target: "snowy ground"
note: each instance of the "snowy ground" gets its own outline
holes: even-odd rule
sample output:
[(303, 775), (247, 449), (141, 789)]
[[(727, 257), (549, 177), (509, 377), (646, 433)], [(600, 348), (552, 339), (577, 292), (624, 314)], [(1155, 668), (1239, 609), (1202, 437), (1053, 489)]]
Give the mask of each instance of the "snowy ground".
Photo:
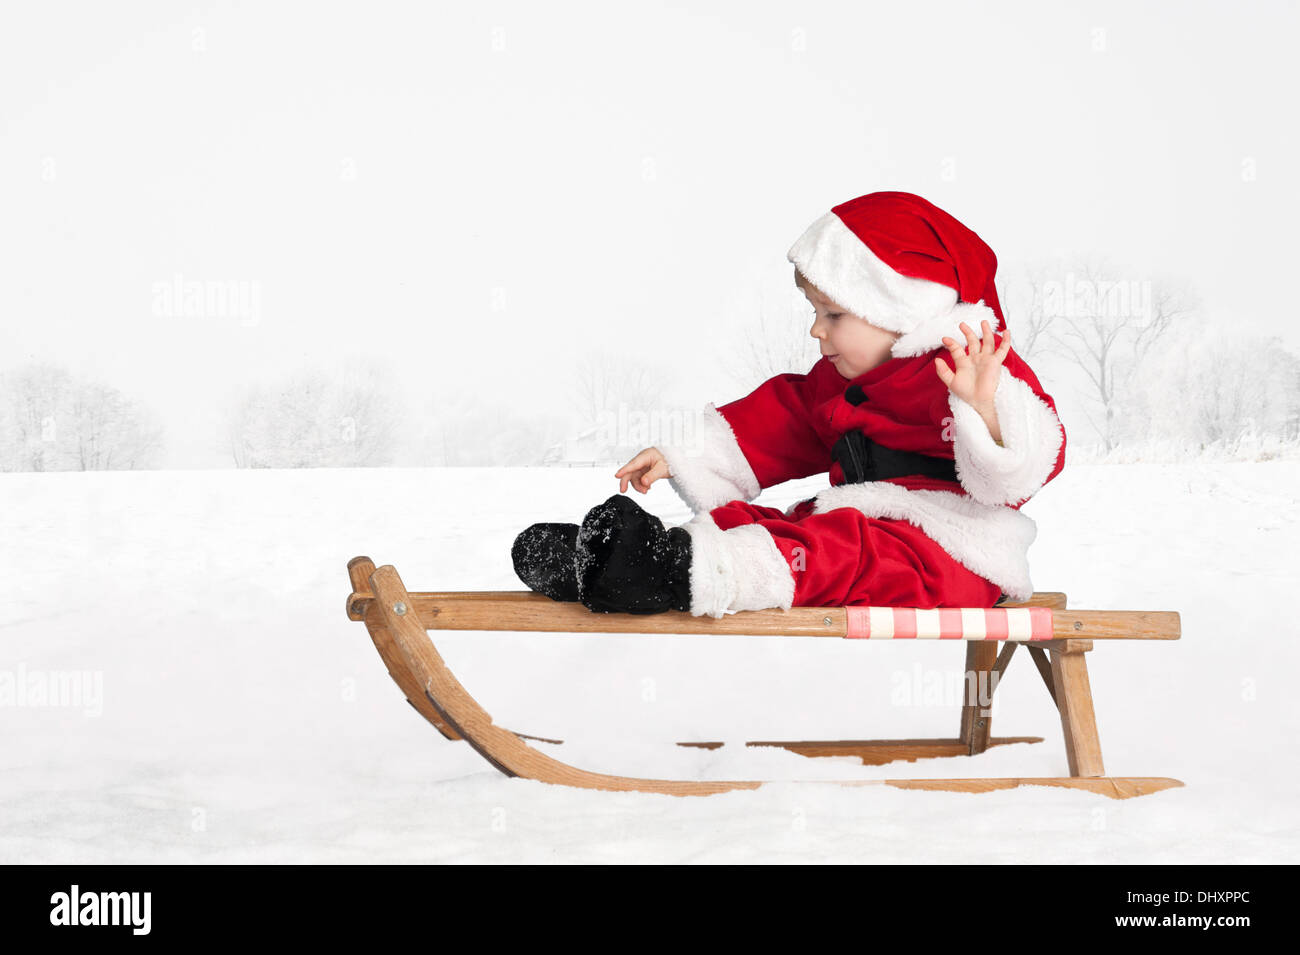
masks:
[[(523, 589), (510, 568), (509, 542), (533, 520), (574, 520), (618, 488), (610, 469), (365, 470), (0, 474), (0, 862), (753, 861), (918, 862), (1298, 862), (1300, 853), (1295, 742), (1300, 716), (1286, 681), (1300, 669), (1300, 632), (1289, 606), (1296, 591), (1300, 461), (1070, 467), (1026, 508), (1040, 526), (1031, 554), (1037, 590), (1067, 590), (1073, 607), (1180, 610), (1184, 639), (1175, 643), (1099, 645), (1088, 659), (1106, 768), (1113, 775), (1172, 775), (1187, 787), (1126, 801), (1040, 786), (980, 795), (790, 782), (698, 799), (583, 791), (502, 777), (463, 743), (446, 742), (401, 699), (361, 625), (345, 619), (346, 561), (359, 553), (398, 567), (409, 589)], [(1042, 735), (1043, 744), (1001, 747), (980, 756), (871, 767), (734, 746), (711, 752), (667, 746), (671, 740), (955, 736), (959, 702), (936, 691), (960, 676), (960, 647), (816, 640), (458, 632), (438, 636), (443, 656), (502, 726), (576, 741), (549, 750), (588, 769), (642, 775), (793, 780), (861, 777), (1067, 775), (1059, 719), (1026, 655), (1014, 659), (994, 703), (995, 735)], [(66, 671), (88, 672), (87, 695), (67, 706), (32, 697)], [(640, 501), (673, 525), (690, 516), (664, 481)], [(764, 493), (760, 502), (784, 505), (823, 487), (825, 476)]]

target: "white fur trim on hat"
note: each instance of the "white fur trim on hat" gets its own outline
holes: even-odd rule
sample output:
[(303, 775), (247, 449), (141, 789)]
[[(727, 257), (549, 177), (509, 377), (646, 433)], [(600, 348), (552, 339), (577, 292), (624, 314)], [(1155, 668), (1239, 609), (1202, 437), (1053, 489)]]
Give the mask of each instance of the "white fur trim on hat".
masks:
[(656, 446), (663, 455), (670, 471), (669, 484), (694, 512), (706, 512), (733, 500), (752, 501), (761, 491), (760, 484), (742, 451), (730, 426), (714, 405), (709, 403), (698, 420), (699, 426), (689, 442), (673, 445), (661, 443)]
[(838, 305), (875, 326), (902, 335), (891, 348), (891, 357), (914, 357), (942, 347), (942, 336), (960, 336), (959, 324), (964, 321), (979, 333), (981, 320), (987, 319), (996, 331), (999, 324), (995, 312), (984, 303), (959, 303), (957, 291), (942, 283), (901, 275), (884, 262), (833, 212), (828, 212), (811, 225), (789, 250), (787, 257), (810, 282)]
[(904, 520), (919, 528), (967, 569), (999, 586), (1013, 601), (1028, 600), (1033, 592), (1027, 552), (1037, 534), (1036, 524), (1029, 516), (1013, 508), (990, 506), (955, 492), (932, 490), (912, 490), (884, 481), (838, 485), (817, 494), (814, 513), (823, 513), (842, 507), (853, 507), (869, 517)]
[(978, 303), (958, 303), (945, 312), (937, 313), (895, 341), (891, 349), (891, 357), (900, 358), (922, 355), (944, 346), (942, 340), (946, 336), (962, 343), (967, 339), (959, 327), (964, 321), (978, 339), (982, 339), (981, 322), (987, 320), (995, 332), (999, 326), (999, 321), (995, 312), (982, 301)]
[(719, 618), (739, 611), (775, 608), (789, 609), (793, 601), (795, 583), (790, 567), (768, 531), (758, 524), (746, 524), (725, 531), (719, 528), (708, 513), (699, 513), (684, 525), (693, 542), (690, 573), (691, 615)]
[(940, 283), (902, 275), (883, 262), (834, 212), (828, 212), (811, 225), (789, 250), (787, 257), (808, 280), (839, 305), (876, 326), (891, 331), (907, 333), (936, 314), (948, 311), (957, 301), (957, 291)]
[(959, 481), (971, 496), (982, 503), (991, 505), (1014, 504), (1027, 499), (1043, 486), (1055, 466), (1064, 438), (1063, 428), (1058, 417), (1027, 383), (1016, 377), (1003, 365), (994, 397), (994, 404), (1003, 447), (994, 442), (986, 424), (974, 407), (954, 394), (949, 393), (949, 404), (953, 414), (954, 458)]

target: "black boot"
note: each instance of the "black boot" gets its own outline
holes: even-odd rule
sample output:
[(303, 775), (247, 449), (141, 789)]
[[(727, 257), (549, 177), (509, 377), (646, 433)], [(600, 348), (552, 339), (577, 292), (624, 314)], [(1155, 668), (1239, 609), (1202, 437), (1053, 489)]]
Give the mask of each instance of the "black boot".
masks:
[(683, 527), (665, 529), (661, 520), (643, 510), (628, 495), (616, 494), (587, 513), (579, 532), (576, 547), (576, 565), (579, 599), (591, 611), (649, 614), (671, 610), (690, 611), (691, 538)]
[(531, 589), (557, 601), (577, 601), (579, 597), (575, 568), (576, 544), (579, 528), (576, 523), (536, 523), (527, 528), (516, 537), (512, 547), (512, 559), (517, 576)]

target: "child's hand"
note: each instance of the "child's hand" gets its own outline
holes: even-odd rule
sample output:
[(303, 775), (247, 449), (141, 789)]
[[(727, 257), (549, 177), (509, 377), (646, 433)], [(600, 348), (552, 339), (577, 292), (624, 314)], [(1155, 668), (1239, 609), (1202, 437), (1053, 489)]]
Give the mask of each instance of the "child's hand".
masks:
[(959, 326), (966, 336), (969, 352), (949, 336), (941, 338), (954, 360), (955, 370), (950, 370), (942, 358), (935, 358), (936, 370), (940, 378), (953, 394), (964, 400), (982, 414), (993, 413), (995, 392), (999, 381), (1002, 364), (1010, 348), (1010, 332), (1004, 331), (1001, 344), (995, 348), (994, 336), (989, 323), (986, 319), (982, 324), (982, 339), (976, 339), (972, 330), (964, 321)]
[(621, 479), (620, 493), (625, 493), (630, 481), (642, 494), (647, 493), (651, 485), (660, 478), (671, 477), (667, 463), (662, 454), (657, 448), (651, 447), (641, 451), (618, 471), (614, 476)]

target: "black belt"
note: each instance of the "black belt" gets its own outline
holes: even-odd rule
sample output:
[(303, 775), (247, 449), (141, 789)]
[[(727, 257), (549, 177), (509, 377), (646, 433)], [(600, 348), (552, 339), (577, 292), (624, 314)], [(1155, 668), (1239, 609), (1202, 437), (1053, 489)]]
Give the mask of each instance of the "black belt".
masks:
[[(959, 482), (954, 461), (913, 452), (906, 452), (886, 447), (872, 440), (859, 430), (844, 433), (832, 449), (832, 458), (840, 464), (846, 483), (859, 483), (912, 475), (919, 475)], [(1003, 590), (997, 601), (997, 606), (1007, 600), (1008, 596)]]
[(916, 475), (959, 482), (954, 461), (923, 454), (892, 449), (879, 444), (858, 429), (844, 433), (831, 450), (832, 458), (841, 465), (845, 483), (860, 483)]

